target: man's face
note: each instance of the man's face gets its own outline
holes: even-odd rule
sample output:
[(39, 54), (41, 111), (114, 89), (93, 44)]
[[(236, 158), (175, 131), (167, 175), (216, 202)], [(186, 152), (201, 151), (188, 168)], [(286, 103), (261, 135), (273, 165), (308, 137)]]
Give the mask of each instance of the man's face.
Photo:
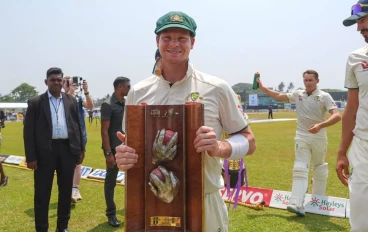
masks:
[(48, 90), (52, 93), (56, 93), (61, 92), (63, 81), (63, 79), (61, 75), (59, 74), (52, 74), (48, 77), (49, 78), (45, 80), (45, 84), (48, 86)]
[(130, 82), (125, 82), (124, 84), (120, 84), (119, 88), (120, 92), (124, 95), (122, 96), (127, 96), (129, 91), (131, 87)]
[(189, 31), (184, 29), (176, 28), (172, 28), (165, 30), (159, 35), (156, 38), (157, 45), (160, 51), (162, 59), (163, 60), (173, 64), (178, 64), (183, 62), (187, 62), (189, 58), (190, 50), (194, 47), (195, 38), (191, 37)]
[(361, 31), (360, 32), (364, 38), (367, 43), (368, 43), (368, 20), (367, 16), (366, 16), (358, 20), (357, 21), (357, 31)]
[(315, 75), (313, 74), (304, 74), (303, 79), (304, 84), (306, 89), (308, 90), (312, 90), (316, 88), (319, 81), (319, 79), (316, 79)]

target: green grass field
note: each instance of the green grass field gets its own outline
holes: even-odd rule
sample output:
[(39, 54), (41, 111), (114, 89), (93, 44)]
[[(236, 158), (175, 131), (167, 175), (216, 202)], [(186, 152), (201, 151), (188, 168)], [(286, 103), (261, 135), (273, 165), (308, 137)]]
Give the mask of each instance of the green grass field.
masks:
[[(285, 121), (287, 122), (255, 123), (250, 125), (256, 137), (257, 151), (253, 155), (246, 158), (249, 186), (280, 190), (291, 191), (292, 170), (294, 158), (293, 139), (295, 135), (296, 121)], [(235, 210), (230, 209), (230, 222), (229, 231), (345, 231), (349, 231), (350, 227), (348, 219), (337, 218), (312, 214), (307, 214), (304, 218), (300, 218), (280, 209), (266, 208), (262, 211), (257, 211), (240, 206)], [(33, 200), (33, 177), (31, 171), (5, 166), (5, 173), (10, 176), (8, 186), (0, 189), (1, 202), (0, 207), (0, 231), (34, 231)], [(103, 190), (103, 184), (97, 182), (82, 180), (80, 188), (83, 199), (72, 209), (69, 229), (74, 232), (97, 231), (123, 231), (122, 227), (115, 229), (107, 225), (105, 214), (105, 204)], [(337, 178), (335, 170), (336, 154), (341, 134), (341, 123), (328, 128), (329, 145), (325, 161), (329, 164), (329, 176), (327, 190), (327, 195), (332, 196), (348, 198), (348, 189), (341, 184)], [(22, 123), (8, 123), (2, 131), (3, 137), (3, 142), (0, 150), (0, 154), (15, 155), (24, 155), (22, 132)], [(88, 140), (86, 158), (83, 164), (95, 168), (105, 168), (104, 158), (101, 149), (100, 128), (94, 124), (88, 127)], [(57, 202), (57, 187), (55, 180), (51, 199), (49, 216), (50, 220), (50, 231), (54, 231), (56, 226)], [(116, 186), (115, 199), (118, 211), (117, 217), (123, 224), (124, 216), (124, 186)], [(274, 112), (274, 118), (296, 118), (295, 112)], [(258, 113), (256, 114), (249, 114), (250, 118), (267, 118), (267, 113)]]

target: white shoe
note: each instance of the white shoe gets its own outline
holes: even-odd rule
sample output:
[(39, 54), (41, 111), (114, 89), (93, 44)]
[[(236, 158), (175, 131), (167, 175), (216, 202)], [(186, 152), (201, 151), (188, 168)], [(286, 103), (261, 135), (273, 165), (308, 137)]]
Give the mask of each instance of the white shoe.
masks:
[(74, 188), (76, 189), (76, 191), (74, 195), (77, 200), (82, 200), (82, 197), (80, 193), (78, 188)]
[(287, 209), (289, 212), (297, 214), (299, 216), (305, 216), (305, 212), (304, 207), (298, 207), (295, 205), (289, 205), (288, 204)]
[(78, 200), (76, 196), (76, 192), (79, 190), (76, 188), (72, 188), (71, 202), (74, 204), (77, 203), (77, 199)]

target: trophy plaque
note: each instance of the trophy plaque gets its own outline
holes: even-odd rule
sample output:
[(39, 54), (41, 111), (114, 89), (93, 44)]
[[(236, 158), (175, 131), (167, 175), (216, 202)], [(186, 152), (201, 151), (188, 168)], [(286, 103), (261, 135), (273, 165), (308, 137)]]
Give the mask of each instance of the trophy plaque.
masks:
[(194, 144), (196, 132), (203, 124), (204, 106), (200, 103), (180, 105), (129, 105), (125, 106), (126, 114), (126, 145), (135, 149), (138, 156), (138, 162), (130, 169), (126, 171), (125, 202), (125, 231), (129, 232), (144, 231), (189, 231), (198, 232), (205, 231), (204, 194), (204, 165), (203, 156), (195, 151)]

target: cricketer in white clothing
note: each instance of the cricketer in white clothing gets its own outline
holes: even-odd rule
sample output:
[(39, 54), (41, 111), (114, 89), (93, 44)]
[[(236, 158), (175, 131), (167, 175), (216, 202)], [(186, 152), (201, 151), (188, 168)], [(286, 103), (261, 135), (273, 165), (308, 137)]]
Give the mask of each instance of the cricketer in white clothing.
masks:
[[(345, 86), (348, 90), (348, 98), (342, 121), (342, 133), (338, 155), (336, 170), (340, 180), (344, 185), (349, 187), (350, 201), (350, 224), (352, 232), (358, 232), (368, 231), (368, 219), (367, 221), (368, 210), (368, 117), (368, 45), (352, 52), (349, 57), (346, 66)], [(361, 0), (351, 8), (351, 16), (342, 22), (346, 26), (350, 26), (357, 23), (357, 29), (363, 36), (368, 44), (368, 0)]]
[[(313, 170), (313, 185), (312, 194), (321, 195), (325, 195), (328, 173), (328, 164), (324, 162), (327, 149), (327, 137), (325, 128), (334, 124), (342, 119), (336, 105), (330, 94), (322, 91), (316, 86), (319, 82), (319, 77), (317, 72), (313, 70), (308, 70), (303, 73), (303, 81), (305, 86), (305, 90), (297, 90), (291, 93), (281, 93), (265, 88), (260, 80), (258, 80), (259, 88), (266, 94), (278, 100), (284, 101), (295, 102), (296, 106), (297, 120), (297, 128), (295, 140), (295, 159), (293, 171), (293, 175), (292, 192), (290, 200), (290, 205), (287, 206), (288, 211), (296, 214), (300, 216), (304, 216), (305, 212), (303, 204), (308, 187), (308, 176), (311, 165)], [(326, 120), (326, 112), (328, 112), (332, 115)]]
[[(255, 150), (255, 141), (254, 136), (242, 114), (237, 96), (228, 84), (223, 80), (196, 70), (189, 63), (189, 54), (194, 45), (196, 25), (192, 18), (181, 12), (169, 12), (157, 20), (155, 33), (157, 45), (160, 51), (161, 57), (156, 66), (160, 71), (132, 87), (127, 97), (126, 105), (139, 104), (144, 103), (150, 105), (183, 104), (188, 101), (200, 101), (204, 104), (205, 116), (204, 125), (198, 129), (196, 138), (194, 142), (197, 152), (201, 152), (205, 157), (205, 203), (206, 231), (211, 232), (228, 232), (228, 213), (224, 202), (218, 191), (225, 186), (221, 175), (223, 163), (220, 158), (235, 159), (243, 158), (245, 154), (251, 155)], [(137, 160), (137, 156), (132, 148), (122, 145), (116, 148), (116, 161), (120, 169), (125, 170), (132, 167)], [(223, 129), (233, 137), (229, 139), (220, 141)]]

